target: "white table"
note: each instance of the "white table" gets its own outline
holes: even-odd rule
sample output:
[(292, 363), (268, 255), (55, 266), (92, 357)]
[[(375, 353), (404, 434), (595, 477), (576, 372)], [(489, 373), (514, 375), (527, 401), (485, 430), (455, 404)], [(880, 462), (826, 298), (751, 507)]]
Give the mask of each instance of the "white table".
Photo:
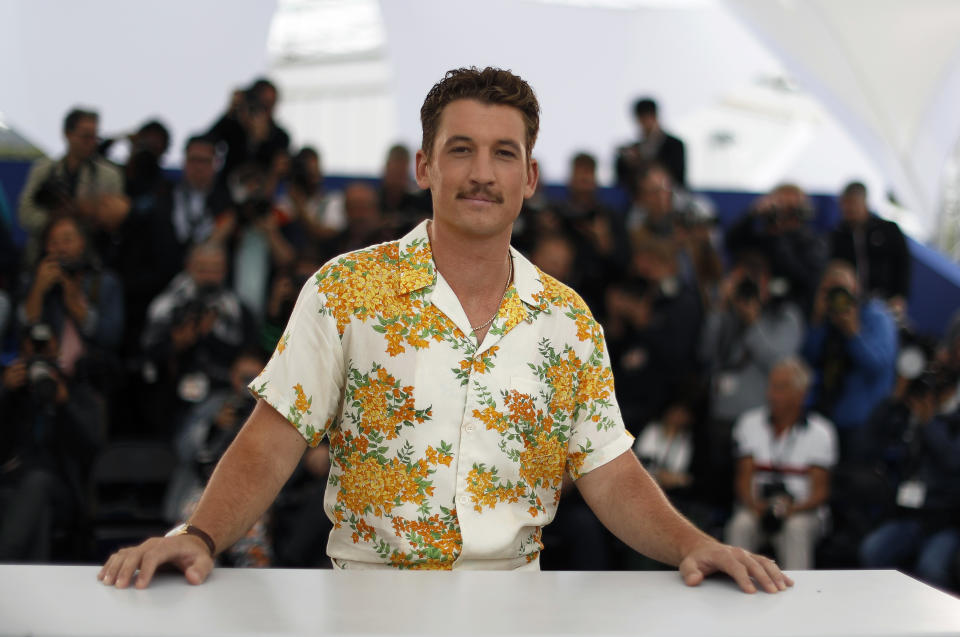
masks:
[(178, 636), (187, 635), (419, 634), (468, 635), (636, 635), (645, 636), (724, 635), (733, 637), (960, 635), (960, 601), (895, 571), (807, 571), (790, 573), (797, 583), (791, 591), (775, 595), (741, 593), (729, 579), (711, 578), (695, 589), (685, 587), (676, 572), (464, 572), (442, 573), (361, 571), (217, 569), (203, 586), (192, 587), (179, 574), (160, 574), (147, 590), (106, 588), (95, 579), (98, 566), (26, 566), (0, 565), (0, 635)]

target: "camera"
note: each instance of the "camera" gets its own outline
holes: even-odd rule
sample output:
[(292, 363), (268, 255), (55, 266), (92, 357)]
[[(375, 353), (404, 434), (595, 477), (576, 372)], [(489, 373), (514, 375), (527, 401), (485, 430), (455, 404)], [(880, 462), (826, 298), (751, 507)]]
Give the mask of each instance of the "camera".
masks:
[(782, 480), (775, 481), (761, 485), (761, 497), (769, 503), (769, 507), (764, 514), (761, 524), (765, 532), (770, 534), (779, 532), (787, 515), (787, 510), (793, 499)]
[(856, 305), (856, 299), (850, 291), (841, 286), (834, 286), (827, 290), (826, 295), (826, 304), (828, 314), (835, 316), (844, 314)]
[(740, 301), (749, 301), (758, 300), (760, 296), (760, 289), (758, 283), (750, 277), (743, 277), (738, 283), (735, 288), (733, 293), (735, 298)]
[(50, 174), (47, 176), (34, 193), (33, 198), (34, 204), (47, 210), (54, 211), (60, 209), (70, 202), (72, 195), (70, 187), (66, 180), (51, 170)]

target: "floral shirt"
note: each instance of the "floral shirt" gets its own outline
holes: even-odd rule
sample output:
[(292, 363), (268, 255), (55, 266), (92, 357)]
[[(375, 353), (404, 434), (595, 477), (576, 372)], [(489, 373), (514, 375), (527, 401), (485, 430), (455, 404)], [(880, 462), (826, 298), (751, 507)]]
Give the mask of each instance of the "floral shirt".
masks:
[(542, 526), (554, 519), (565, 468), (575, 479), (630, 449), (632, 441), (621, 420), (602, 331), (581, 298), (512, 250), (515, 277), (483, 342), (478, 344), (456, 295), (434, 266), (425, 221), (402, 239), (342, 255), (323, 266), (303, 288), (286, 329), (269, 363), (249, 388), (285, 416), (312, 446), (329, 437), (331, 466), (324, 506), (334, 525), (327, 547), (334, 564), (387, 565), (402, 568), (516, 568), (538, 559)]

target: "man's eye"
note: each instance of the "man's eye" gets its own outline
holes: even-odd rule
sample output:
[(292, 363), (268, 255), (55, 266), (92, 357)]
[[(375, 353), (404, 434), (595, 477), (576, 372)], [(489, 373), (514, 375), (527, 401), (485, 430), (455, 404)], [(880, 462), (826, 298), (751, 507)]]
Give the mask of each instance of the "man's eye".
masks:
[(456, 154), (462, 154), (468, 152), (469, 152), (469, 148), (464, 146), (456, 146), (458, 147), (453, 147), (450, 152)]
[(514, 151), (506, 149), (502, 149), (498, 151), (498, 155), (503, 157), (512, 158), (516, 157), (516, 153)]

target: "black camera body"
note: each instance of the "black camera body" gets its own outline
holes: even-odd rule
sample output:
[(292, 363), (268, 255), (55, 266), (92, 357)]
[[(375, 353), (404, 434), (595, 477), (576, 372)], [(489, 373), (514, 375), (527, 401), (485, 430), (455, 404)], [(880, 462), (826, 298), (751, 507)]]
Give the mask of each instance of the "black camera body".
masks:
[(758, 300), (760, 296), (760, 288), (758, 283), (750, 277), (744, 277), (739, 281), (734, 290), (733, 294), (736, 299), (742, 301), (751, 301)]
[(856, 306), (857, 301), (855, 296), (843, 286), (835, 286), (828, 289), (826, 293), (826, 301), (827, 311), (829, 315), (834, 316), (842, 315), (852, 308)]
[(779, 532), (786, 517), (787, 507), (795, 500), (786, 487), (783, 481), (778, 479), (761, 485), (761, 497), (770, 504), (761, 521), (761, 525), (766, 533), (771, 534)]

